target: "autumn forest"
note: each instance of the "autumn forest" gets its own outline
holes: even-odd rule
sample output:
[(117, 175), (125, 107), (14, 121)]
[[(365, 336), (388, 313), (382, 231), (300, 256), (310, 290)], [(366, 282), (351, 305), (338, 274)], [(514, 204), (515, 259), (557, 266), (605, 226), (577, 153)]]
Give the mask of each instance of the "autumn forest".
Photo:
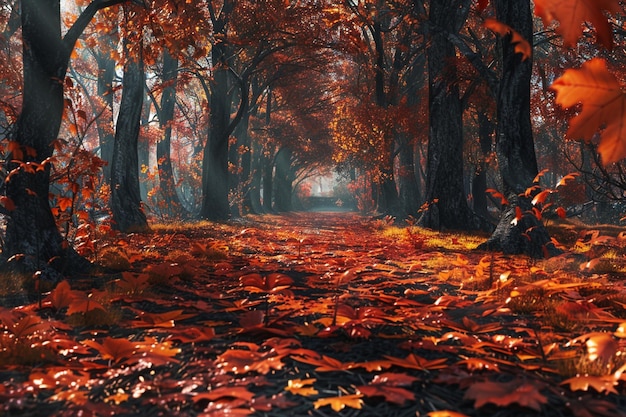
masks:
[(626, 5), (615, 0), (0, 0), (0, 416), (399, 416), (458, 417), (499, 416), (626, 417), (626, 22)]

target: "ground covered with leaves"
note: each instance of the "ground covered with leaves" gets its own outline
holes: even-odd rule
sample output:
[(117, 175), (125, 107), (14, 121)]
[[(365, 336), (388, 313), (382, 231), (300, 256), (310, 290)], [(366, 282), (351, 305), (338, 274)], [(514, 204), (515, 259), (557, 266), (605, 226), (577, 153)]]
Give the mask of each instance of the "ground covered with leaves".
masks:
[(252, 217), (240, 222), (155, 227), (153, 233), (113, 236), (94, 253), (105, 268), (101, 273), (61, 282), (31, 302), (16, 302), (21, 295), (5, 293), (0, 311), (0, 414), (29, 416), (42, 415), (316, 416), (344, 415), (349, 416), (626, 416), (626, 298), (624, 258), (626, 239), (622, 233), (560, 229), (567, 251), (560, 257), (541, 261), (472, 250), (484, 239), (394, 226), (350, 213), (312, 213), (287, 216)]

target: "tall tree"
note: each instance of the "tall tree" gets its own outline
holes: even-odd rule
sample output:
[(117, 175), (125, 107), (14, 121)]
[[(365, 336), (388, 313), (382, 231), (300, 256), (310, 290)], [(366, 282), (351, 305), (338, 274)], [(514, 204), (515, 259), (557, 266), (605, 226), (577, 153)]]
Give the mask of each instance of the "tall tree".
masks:
[[(537, 257), (553, 254), (556, 250), (545, 228), (533, 213), (530, 199), (524, 195), (531, 185), (538, 172), (530, 114), (530, 85), (533, 61), (532, 56), (526, 58), (517, 52), (512, 41), (512, 33), (500, 39), (499, 46), (501, 53), (501, 76), (497, 99), (496, 152), (503, 186), (503, 192), (509, 203), (502, 212), (498, 225), (490, 238), (482, 247), (507, 253), (524, 253)], [(509, 26), (527, 40), (532, 40), (533, 32), (533, 20), (529, 1), (523, 0), (512, 2), (505, 0), (494, 0), (498, 21)]]
[[(42, 270), (50, 274), (59, 269), (86, 267), (86, 262), (81, 260), (72, 249), (66, 247), (52, 215), (49, 200), (50, 166), (48, 162), (53, 152), (52, 144), (57, 138), (64, 109), (63, 91), (65, 77), (71, 53), (78, 38), (97, 11), (103, 8), (122, 3), (124, 0), (94, 0), (86, 7), (66, 33), (62, 36), (60, 10), (60, 0), (21, 0), (21, 16), (23, 47), (23, 67), (24, 79), (22, 108), (13, 140), (13, 145), (7, 168), (10, 173), (6, 186), (6, 196), (13, 207), (8, 216), (3, 257), (7, 259), (20, 259), (21, 266), (30, 271)], [(28, 169), (34, 166), (39, 169)]]
[[(142, 37), (142, 30), (132, 30), (127, 29), (123, 43), (125, 58), (122, 98), (117, 120), (111, 170), (111, 205), (114, 228), (124, 232), (143, 231), (148, 229), (147, 219), (141, 205), (139, 177), (138, 145), (144, 94), (144, 67)], [(136, 12), (125, 8), (126, 19), (127, 23), (137, 18)]]
[(169, 50), (164, 49), (162, 59), (162, 79), (164, 84), (162, 90), (160, 104), (157, 108), (157, 114), (159, 118), (159, 124), (163, 132), (156, 148), (159, 179), (159, 186), (165, 209), (168, 215), (173, 216), (180, 216), (182, 208), (183, 208), (177, 194), (172, 163), (171, 149), (172, 127), (174, 120), (174, 113), (176, 101), (176, 90), (178, 75), (178, 59), (171, 54)]
[(430, 4), (429, 18), (430, 26), (430, 41), (428, 51), (429, 91), (429, 112), (430, 130), (428, 146), (426, 196), (427, 202), (432, 203), (422, 219), (422, 225), (436, 229), (446, 228), (453, 229), (475, 229), (478, 225), (468, 206), (464, 187), (463, 154), (463, 109), (458, 85), (456, 81), (456, 47), (449, 39), (450, 35), (457, 35), (465, 23), (472, 2), (465, 0), (432, 0)]

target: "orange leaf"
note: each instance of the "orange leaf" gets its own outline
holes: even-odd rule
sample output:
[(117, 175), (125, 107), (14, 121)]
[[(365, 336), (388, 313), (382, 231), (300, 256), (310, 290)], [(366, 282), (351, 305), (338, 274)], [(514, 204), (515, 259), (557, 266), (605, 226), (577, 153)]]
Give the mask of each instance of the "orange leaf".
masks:
[(507, 205), (510, 203), (509, 202), (505, 196), (497, 190), (489, 188), (491, 189), (487, 189), (486, 192), (490, 193), (494, 198), (496, 198), (500, 199), (502, 205)]
[(307, 356), (294, 355), (292, 358), (300, 362), (302, 362), (316, 366), (315, 371), (320, 372), (326, 372), (341, 371), (348, 370), (354, 367), (354, 362), (347, 362), (345, 363), (331, 357), (324, 355), (320, 358), (316, 358)]
[(322, 398), (319, 399), (313, 403), (315, 410), (325, 406), (329, 405), (334, 411), (338, 412), (342, 410), (346, 407), (357, 409), (361, 409), (363, 405), (362, 394), (355, 394), (351, 395), (346, 395), (334, 397)]
[(254, 394), (244, 387), (233, 387), (225, 386), (214, 389), (210, 391), (196, 394), (193, 398), (194, 403), (203, 400), (215, 401), (223, 398), (236, 398), (241, 399), (247, 402), (251, 401), (254, 397)]
[(594, 332), (582, 335), (572, 340), (568, 345), (575, 345), (580, 343), (584, 343), (586, 347), (586, 358), (590, 361), (594, 361), (598, 360), (601, 364), (606, 364), (610, 362), (619, 350), (619, 346), (612, 333), (600, 332)]
[(562, 177), (561, 179), (556, 186), (556, 189), (557, 187), (566, 185), (566, 182), (572, 180), (573, 180), (581, 174), (577, 173), (571, 173)]
[(288, 384), (284, 389), (294, 395), (308, 396), (317, 395), (318, 391), (311, 385), (317, 380), (314, 378), (310, 378), (308, 379), (298, 379), (288, 380)]
[(175, 327), (175, 320), (183, 320), (194, 316), (194, 314), (187, 313), (183, 313), (183, 309), (178, 309), (180, 310), (176, 310), (160, 313), (145, 313), (141, 314), (141, 318), (144, 323), (134, 323), (137, 327), (148, 326), (165, 328), (168, 327)]
[(582, 111), (571, 119), (567, 136), (574, 139), (581, 138), (589, 141), (599, 130), (603, 129), (598, 150), (602, 157), (602, 164), (607, 165), (626, 157), (626, 96), (622, 90), (620, 84), (613, 74), (608, 71), (605, 60), (599, 58), (595, 58), (582, 65), (580, 69), (569, 69), (550, 86), (557, 93), (556, 102), (564, 108), (569, 108), (582, 102)]
[(541, 411), (541, 405), (547, 403), (547, 398), (539, 392), (543, 384), (538, 382), (534, 383), (528, 381), (524, 379), (519, 378), (508, 382), (495, 382), (487, 381), (474, 383), (465, 393), (464, 399), (471, 399), (475, 400), (475, 407), (479, 408), (489, 403), (494, 404), (498, 406), (505, 407), (515, 403), (532, 409), (537, 411)]
[(375, 376), (369, 385), (362, 385), (356, 387), (358, 391), (366, 396), (370, 397), (383, 396), (385, 401), (400, 405), (402, 405), (408, 401), (415, 401), (415, 393), (401, 386), (409, 386), (414, 382), (418, 380), (418, 378), (405, 374), (388, 373), (384, 373)]
[(619, 4), (619, 0), (571, 0), (567, 1), (543, 0), (535, 0), (535, 14), (541, 17), (546, 26), (550, 25), (556, 19), (559, 23), (557, 30), (563, 37), (565, 46), (571, 46), (575, 45), (582, 33), (582, 26), (584, 22), (591, 22), (596, 29), (598, 41), (610, 50), (613, 45), (612, 30), (604, 11), (615, 13), (620, 12), (621, 8)]
[(481, 12), (488, 6), (489, 2), (489, 0), (478, 0), (478, 5), (477, 7), (480, 12)]
[(511, 42), (514, 46), (515, 52), (522, 54), (522, 60), (528, 59), (531, 55), (532, 49), (528, 41), (516, 31), (509, 26), (494, 19), (488, 19), (485, 19), (484, 26), (489, 29), (500, 35), (500, 36), (504, 37), (510, 34), (511, 36)]
[(532, 201), (532, 205), (543, 204), (548, 196), (552, 193), (552, 190), (544, 190), (539, 193), (534, 197)]
[(58, 201), (57, 205), (61, 211), (65, 211), (73, 205), (73, 199), (70, 197), (58, 197)]
[(71, 290), (69, 282), (66, 280), (60, 282), (50, 294), (48, 298), (49, 298), (51, 302), (53, 307), (58, 310), (69, 306), (72, 302), (75, 297), (75, 293)]
[(436, 411), (430, 412), (426, 415), (429, 417), (469, 417), (465, 414), (463, 414), (458, 412), (447, 410), (439, 410), (441, 411)]
[(558, 207), (556, 210), (556, 214), (561, 218), (566, 218), (567, 214), (566, 210), (562, 207)]
[(194, 327), (188, 327), (190, 328), (182, 329), (170, 330), (170, 332), (175, 332), (166, 337), (171, 340), (178, 341), (182, 343), (194, 343), (208, 341), (215, 337), (215, 330), (211, 327), (204, 327), (200, 328)]
[(11, 211), (15, 210), (16, 207), (15, 204), (11, 198), (4, 196), (0, 196), (0, 205), (2, 205), (6, 210)]
[(408, 369), (425, 370), (444, 369), (448, 366), (446, 364), (447, 360), (446, 358), (442, 358), (430, 360), (421, 357), (414, 354), (415, 353), (411, 353), (405, 358), (399, 358), (391, 356), (383, 355), (391, 364), (404, 368)]
[(240, 277), (240, 282), (244, 289), (251, 292), (276, 293), (284, 290), (290, 287), (293, 281), (289, 276), (279, 273), (272, 273), (266, 276), (263, 276), (257, 273), (252, 273)]
[(102, 344), (99, 343), (93, 340), (86, 340), (82, 341), (83, 344), (96, 350), (99, 352), (103, 359), (107, 360), (108, 359), (112, 360), (116, 363), (129, 358), (136, 353), (136, 349), (135, 344), (128, 340), (121, 338), (119, 339), (108, 337), (104, 339)]
[(40, 331), (45, 331), (50, 328), (50, 324), (44, 321), (38, 316), (34, 314), (30, 314), (23, 317), (13, 324), (9, 329), (18, 339), (24, 337), (32, 335)]
[(590, 387), (593, 388), (600, 393), (604, 392), (618, 394), (614, 387), (618, 384), (618, 382), (613, 375), (604, 376), (582, 375), (578, 375), (562, 382), (561, 385), (569, 385), (570, 389), (574, 391), (582, 390), (583, 391), (588, 391)]

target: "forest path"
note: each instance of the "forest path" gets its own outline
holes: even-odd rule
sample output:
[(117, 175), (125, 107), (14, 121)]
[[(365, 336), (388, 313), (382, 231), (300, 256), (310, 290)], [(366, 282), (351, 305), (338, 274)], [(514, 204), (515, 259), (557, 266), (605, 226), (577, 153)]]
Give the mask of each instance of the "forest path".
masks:
[(119, 273), (63, 281), (39, 303), (0, 309), (0, 382), (0, 415), (82, 415), (275, 416), (410, 416), (451, 417), (474, 416), (626, 416), (626, 388), (622, 378), (626, 343), (625, 285), (601, 274), (582, 274), (568, 257), (545, 261), (471, 251), (483, 238), (392, 226), (354, 213), (314, 213), (256, 216), (221, 224), (205, 223), (156, 227), (153, 233), (114, 236), (98, 256), (111, 267), (127, 265)]

